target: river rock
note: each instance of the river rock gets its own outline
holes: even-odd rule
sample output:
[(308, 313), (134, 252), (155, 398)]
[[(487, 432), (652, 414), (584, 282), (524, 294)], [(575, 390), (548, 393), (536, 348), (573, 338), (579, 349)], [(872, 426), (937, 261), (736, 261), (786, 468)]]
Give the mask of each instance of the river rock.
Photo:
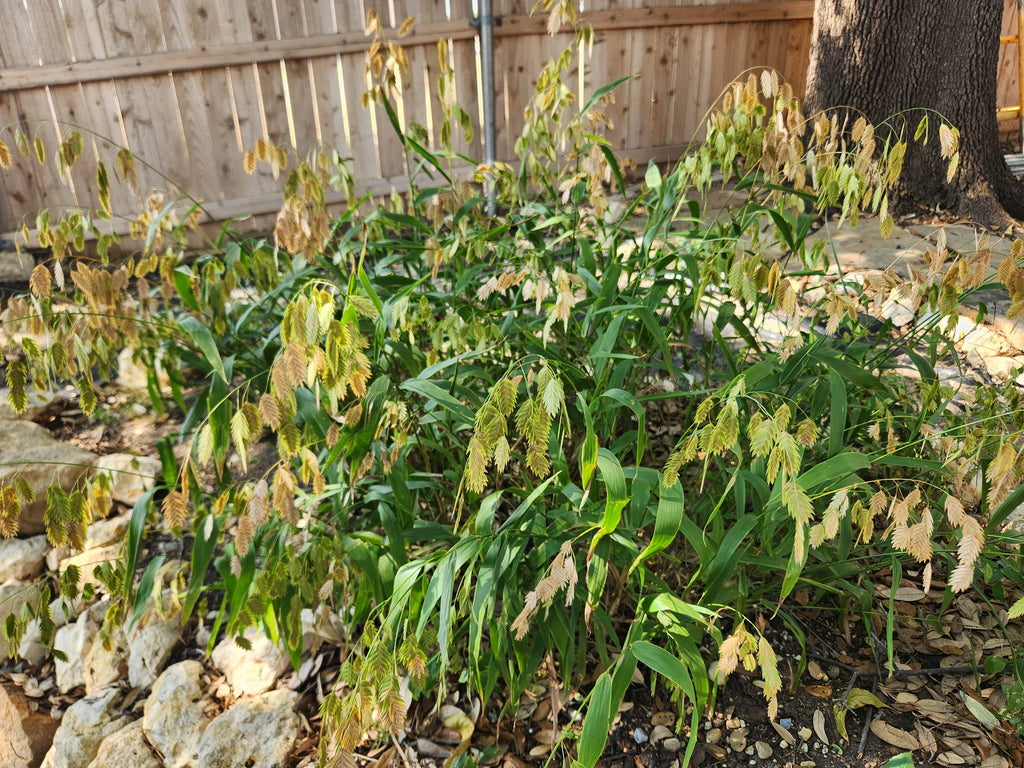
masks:
[(235, 705), (211, 721), (205, 732), (199, 745), (198, 768), (232, 768), (243, 765), (253, 768), (275, 768), (284, 764), (298, 735), (301, 722), (294, 711), (301, 697), (297, 693), (283, 688), (238, 701)]
[(289, 661), (275, 644), (255, 628), (250, 626), (243, 635), (251, 644), (251, 650), (246, 650), (241, 647), (230, 637), (224, 639), (217, 645), (211, 655), (212, 662), (225, 676), (235, 696), (262, 694), (269, 690), (280, 675), (284, 673), (289, 666)]
[(136, 721), (105, 737), (100, 745), (95, 758), (89, 763), (88, 768), (162, 768), (162, 763), (146, 740), (141, 719)]
[(100, 456), (93, 465), (98, 471), (109, 473), (111, 480), (111, 494), (114, 500), (132, 507), (141, 495), (154, 487), (157, 478), (161, 471), (161, 464), (157, 459), (146, 456), (138, 456), (122, 453)]
[(58, 725), (49, 715), (47, 711), (33, 711), (32, 707), (33, 701), (22, 692), (20, 688), (7, 681), (0, 681), (0, 765), (16, 768), (37, 768), (50, 748)]
[[(201, 736), (210, 722), (205, 713), (200, 678), (203, 668), (199, 661), (187, 660), (171, 666), (158, 677), (144, 706), (143, 726), (147, 739), (164, 757), (164, 768), (184, 768), (194, 766)], [(240, 758), (234, 765), (244, 765)]]
[(69, 707), (63, 716), (54, 737), (52, 746), (45, 756), (41, 768), (86, 768), (96, 756), (100, 745), (106, 736), (119, 730), (128, 723), (128, 718), (120, 714), (118, 707), (120, 697), (117, 689), (111, 688), (97, 694), (87, 696)]
[(47, 546), (46, 535), (41, 535), (22, 539), (9, 539), (0, 541), (0, 583), (13, 579), (17, 580), (30, 579), (40, 571), (44, 563)]
[(45, 532), (43, 521), (46, 508), (47, 488), (54, 483), (70, 493), (89, 470), (96, 456), (92, 453), (76, 446), (56, 440), (42, 427), (29, 421), (0, 419), (0, 433), (4, 437), (0, 444), (0, 485), (10, 484), (18, 474), (32, 486), (36, 499), (30, 503), (22, 501), (18, 535), (23, 536), (34, 536)]

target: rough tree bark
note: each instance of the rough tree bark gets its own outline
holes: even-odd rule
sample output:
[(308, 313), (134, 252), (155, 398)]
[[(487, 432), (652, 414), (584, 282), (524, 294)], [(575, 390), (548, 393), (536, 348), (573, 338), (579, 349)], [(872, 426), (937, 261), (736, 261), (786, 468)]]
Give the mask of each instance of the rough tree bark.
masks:
[(922, 114), (917, 108), (933, 109), (960, 130), (960, 167), (951, 184), (946, 183), (947, 163), (940, 158), (936, 115), (932, 115), (927, 146), (910, 142), (900, 183), (890, 198), (890, 211), (907, 213), (921, 206), (935, 206), (985, 225), (1003, 229), (1024, 220), (1024, 186), (1008, 170), (1000, 150), (996, 114), (997, 74), (1003, 0), (817, 0), (805, 110), (809, 115), (823, 108), (846, 106), (861, 112), (875, 125), (909, 109), (904, 125), (907, 140), (911, 139)]

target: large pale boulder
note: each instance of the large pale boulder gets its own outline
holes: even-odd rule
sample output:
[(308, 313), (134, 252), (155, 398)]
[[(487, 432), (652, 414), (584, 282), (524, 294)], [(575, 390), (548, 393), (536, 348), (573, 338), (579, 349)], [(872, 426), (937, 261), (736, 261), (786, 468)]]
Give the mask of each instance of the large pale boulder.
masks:
[[(90, 645), (84, 659), (83, 669), (86, 693), (92, 694), (116, 683), (125, 677), (128, 669), (128, 642), (121, 626), (115, 626), (111, 634), (109, 649), (97, 636)], [(104, 618), (102, 614), (99, 618), (101, 625)]]
[(35, 493), (35, 500), (29, 504), (23, 501), (18, 536), (34, 536), (45, 532), (43, 520), (46, 508), (47, 488), (55, 484), (70, 492), (90, 470), (95, 457), (93, 453), (72, 445), (55, 440), (43, 427), (28, 421), (0, 419), (0, 434), (3, 438), (0, 442), (0, 485), (10, 484), (18, 474), (31, 485)]
[(148, 740), (164, 757), (164, 768), (193, 768), (196, 764), (196, 758), (201, 737), (209, 722), (204, 710), (200, 678), (203, 668), (199, 661), (187, 660), (171, 666), (163, 672), (153, 685), (151, 693), (144, 705), (143, 728)]
[(0, 388), (0, 419), (17, 419), (38, 422), (48, 419), (48, 415), (57, 413), (64, 409), (77, 395), (77, 391), (72, 387), (68, 386), (63, 389), (55, 391), (30, 388), (26, 391), (27, 403), (26, 408), (19, 414), (14, 409), (9, 400), (9, 388)]
[[(42, 624), (40, 619), (32, 619), (28, 623), (19, 646), (18, 655), (32, 665), (42, 664), (47, 655), (47, 649), (42, 640)], [(49, 603), (51, 621), (52, 620), (57, 631), (66, 625), (66, 619), (63, 602), (59, 597)]]
[(252, 768), (277, 768), (284, 765), (298, 735), (301, 723), (294, 711), (301, 697), (297, 693), (283, 688), (238, 701), (235, 705), (211, 721), (204, 733), (199, 746), (198, 768), (235, 768), (243, 765)]
[(77, 687), (86, 685), (86, 663), (102, 623), (108, 603), (104, 601), (94, 605), (82, 613), (74, 623), (65, 625), (56, 631), (54, 648), (61, 651), (67, 656), (67, 661), (55, 660), (55, 668), (57, 685), (61, 692), (66, 693)]
[(45, 534), (22, 539), (17, 538), (0, 540), (0, 583), (13, 579), (18, 580), (30, 579), (40, 571), (45, 562), (47, 543)]
[[(28, 283), (36, 264), (34, 258), (30, 253), (6, 247), (0, 250), (0, 283)], [(3, 241), (5, 245), (11, 241)]]
[(32, 711), (31, 700), (16, 686), (6, 681), (0, 681), (0, 765), (10, 768), (37, 768), (52, 745), (58, 724), (49, 716), (48, 711)]
[(76, 566), (79, 570), (79, 585), (84, 588), (87, 584), (91, 584), (98, 589), (103, 586), (94, 578), (94, 572), (99, 565), (108, 562), (115, 562), (121, 555), (121, 543), (115, 543), (92, 549), (88, 549), (61, 560), (58, 569), (62, 572), (70, 565)]
[(38, 607), (41, 590), (38, 585), (31, 583), (24, 583), (13, 580), (0, 585), (0, 622), (4, 621), (9, 614), (18, 614), (26, 603), (33, 611)]
[(235, 696), (260, 694), (269, 690), (280, 675), (284, 673), (289, 666), (289, 661), (275, 644), (256, 628), (250, 626), (243, 635), (251, 643), (251, 649), (247, 650), (238, 645), (231, 637), (225, 638), (216, 646), (211, 655), (211, 661), (225, 676)]
[(128, 718), (121, 714), (118, 707), (120, 696), (118, 689), (110, 688), (100, 693), (85, 697), (74, 704), (64, 713), (59, 727), (55, 733), (52, 746), (45, 756), (41, 768), (86, 768), (96, 756), (101, 743), (106, 736), (119, 730), (128, 723)]
[(177, 615), (161, 617), (154, 607), (150, 607), (128, 634), (128, 674), (130, 684), (134, 687), (150, 687), (164, 667), (172, 651), (180, 639), (180, 621)]
[(145, 737), (141, 720), (136, 720), (125, 727), (105, 737), (100, 745), (95, 758), (89, 763), (88, 768), (162, 768), (162, 764)]
[(96, 549), (112, 543), (120, 543), (128, 529), (130, 522), (130, 512), (121, 515), (91, 522), (88, 526), (83, 549), (87, 550)]
[[(50, 549), (46, 554), (45, 562), (48, 568), (52, 570), (60, 570), (73, 556), (101, 550), (105, 545), (119, 544), (123, 539), (129, 527), (131, 514), (124, 514), (90, 522), (87, 528), (84, 545), (81, 554), (66, 545), (61, 545)], [(76, 563), (81, 562), (81, 557)], [(95, 555), (89, 555), (86, 559)]]

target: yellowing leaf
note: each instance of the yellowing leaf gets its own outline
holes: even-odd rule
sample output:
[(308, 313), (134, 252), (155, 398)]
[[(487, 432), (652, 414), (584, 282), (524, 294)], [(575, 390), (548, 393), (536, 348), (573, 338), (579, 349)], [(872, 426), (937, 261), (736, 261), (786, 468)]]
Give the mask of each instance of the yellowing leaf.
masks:
[(951, 182), (955, 176), (958, 167), (959, 159), (959, 153), (955, 153), (950, 160), (947, 171), (947, 175), (946, 179), (947, 183)]
[(1014, 619), (1018, 618), (1024, 614), (1024, 597), (1020, 597), (1010, 608), (1008, 612), (1008, 619)]
[(876, 695), (867, 690), (855, 687), (851, 689), (846, 699), (846, 706), (852, 709), (859, 708), (865, 706), (872, 706), (879, 709), (888, 708)]
[(999, 719), (980, 702), (971, 697), (962, 691), (960, 695), (966, 707), (977, 720), (980, 723), (987, 728), (992, 729), (999, 726)]

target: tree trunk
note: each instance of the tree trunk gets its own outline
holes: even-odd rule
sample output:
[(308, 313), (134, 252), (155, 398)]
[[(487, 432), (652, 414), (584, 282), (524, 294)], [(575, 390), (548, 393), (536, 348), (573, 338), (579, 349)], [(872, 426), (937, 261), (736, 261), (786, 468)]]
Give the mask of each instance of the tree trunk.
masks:
[[(999, 144), (996, 110), (997, 74), (1003, 0), (817, 0), (805, 110), (810, 115), (824, 108), (848, 107), (862, 114), (880, 130), (884, 121), (894, 131), (902, 130), (909, 145), (900, 182), (890, 196), (890, 210), (895, 213), (910, 213), (920, 206), (939, 207), (955, 215), (1000, 229), (1019, 224), (1012, 219), (1024, 220), (1024, 186), (1008, 171)], [(939, 115), (960, 130), (960, 160), (953, 182), (946, 184), (947, 162), (940, 158), (937, 130)], [(927, 146), (911, 141), (923, 113), (922, 109), (932, 110)]]

